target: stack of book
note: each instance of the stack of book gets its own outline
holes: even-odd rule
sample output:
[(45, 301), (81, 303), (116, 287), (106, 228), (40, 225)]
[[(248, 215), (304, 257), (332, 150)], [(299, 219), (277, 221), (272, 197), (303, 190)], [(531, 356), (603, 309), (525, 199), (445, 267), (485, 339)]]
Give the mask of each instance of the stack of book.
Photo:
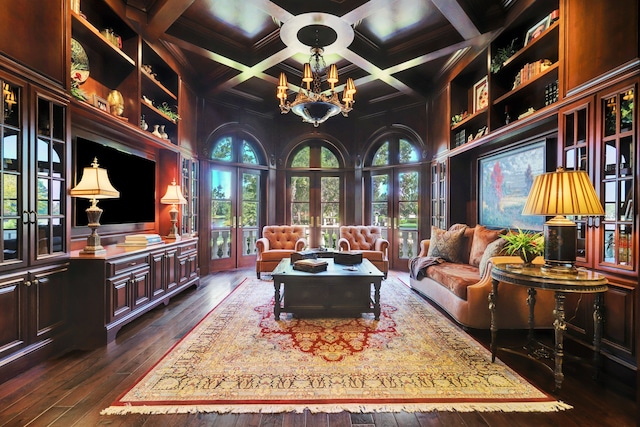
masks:
[(125, 245), (130, 246), (146, 246), (161, 243), (163, 242), (159, 234), (137, 234), (135, 235), (129, 235), (125, 236)]
[(306, 272), (315, 273), (328, 270), (327, 269), (328, 262), (323, 259), (301, 259), (293, 263), (293, 269)]

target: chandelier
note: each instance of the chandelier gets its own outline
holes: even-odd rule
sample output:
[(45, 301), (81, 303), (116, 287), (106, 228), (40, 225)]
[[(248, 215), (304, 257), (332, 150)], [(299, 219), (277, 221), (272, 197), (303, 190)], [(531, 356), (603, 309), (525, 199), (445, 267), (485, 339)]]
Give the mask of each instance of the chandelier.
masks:
[(330, 86), (330, 90), (328, 94), (321, 90), (321, 73), (328, 68), (322, 55), (324, 50), (320, 47), (312, 47), (309, 62), (304, 64), (302, 83), (306, 83), (306, 89), (300, 88), (293, 103), (287, 100), (287, 92), (288, 86), (286, 76), (283, 71), (280, 76), (277, 88), (277, 96), (282, 115), (292, 111), (303, 119), (303, 122), (312, 123), (315, 127), (339, 113), (346, 117), (352, 109), (356, 88), (352, 78), (347, 79), (343, 92), (342, 103), (340, 101), (334, 85), (339, 82), (337, 67), (334, 63), (328, 69), (326, 80)]

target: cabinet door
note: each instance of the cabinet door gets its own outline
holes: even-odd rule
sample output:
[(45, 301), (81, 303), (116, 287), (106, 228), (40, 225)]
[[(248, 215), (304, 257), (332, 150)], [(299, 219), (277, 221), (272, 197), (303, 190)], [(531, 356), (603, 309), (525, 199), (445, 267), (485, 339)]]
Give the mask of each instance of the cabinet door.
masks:
[(150, 272), (151, 276), (150, 278), (151, 284), (151, 298), (156, 299), (162, 297), (166, 293), (165, 280), (165, 272), (167, 268), (165, 260), (165, 251), (161, 251), (159, 252), (151, 253), (149, 258), (151, 266)]
[(66, 324), (66, 315), (68, 311), (66, 304), (68, 300), (67, 293), (67, 284), (69, 283), (68, 264), (44, 268), (40, 270), (32, 271), (30, 275), (30, 284), (29, 288), (31, 305), (30, 318), (31, 329), (34, 334), (33, 340), (41, 341), (52, 337), (62, 329)]
[(26, 346), (28, 342), (27, 327), (28, 318), (27, 311), (27, 290), (25, 284), (27, 278), (26, 274), (7, 276), (0, 278), (0, 323), (3, 327), (0, 327), (0, 361), (8, 356)]
[(0, 72), (0, 84), (5, 95), (0, 100), (0, 156), (2, 160), (0, 167), (0, 197), (2, 204), (0, 211), (0, 227), (2, 231), (2, 239), (0, 239), (0, 271), (17, 268), (27, 265), (27, 245), (25, 229), (29, 221), (29, 214), (25, 200), (26, 165), (25, 147), (28, 139), (28, 134), (25, 117), (26, 117), (23, 100), (26, 92), (26, 85), (14, 79), (6, 79), (4, 75)]
[(177, 256), (177, 248), (172, 248), (166, 250), (165, 257), (165, 261), (166, 275), (164, 276), (166, 280), (166, 284), (165, 285), (166, 291), (170, 291), (178, 286), (178, 279)]
[(36, 93), (37, 136), (30, 158), (33, 163), (29, 170), (34, 172), (33, 182), (29, 184), (29, 223), (31, 239), (31, 262), (49, 261), (52, 256), (65, 254), (67, 250), (67, 222), (66, 218), (67, 202), (67, 195), (66, 184), (68, 151), (67, 136), (68, 123), (66, 105), (44, 93)]
[(131, 273), (107, 279), (106, 284), (109, 297), (107, 301), (107, 317), (108, 315), (107, 323), (110, 323), (130, 313), (132, 305), (131, 302)]
[(134, 309), (146, 305), (150, 300), (151, 293), (150, 268), (145, 268), (140, 270), (137, 270), (131, 274), (131, 286), (133, 294), (133, 298), (132, 300), (133, 304), (132, 308)]

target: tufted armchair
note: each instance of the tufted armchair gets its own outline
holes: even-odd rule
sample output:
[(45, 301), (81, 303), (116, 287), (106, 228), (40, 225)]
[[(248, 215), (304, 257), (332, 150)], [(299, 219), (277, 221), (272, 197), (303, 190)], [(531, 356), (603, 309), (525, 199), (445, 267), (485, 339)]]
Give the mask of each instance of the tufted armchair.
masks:
[(261, 239), (260, 237), (256, 242), (257, 251), (256, 266), (257, 277), (260, 278), (260, 272), (272, 272), (282, 259), (288, 257), (294, 252), (303, 250), (307, 244), (304, 234), (304, 228), (301, 226), (294, 226), (282, 225), (280, 226), (264, 226)]
[(339, 251), (352, 251), (362, 253), (363, 258), (368, 258), (383, 274), (386, 279), (389, 267), (388, 256), (388, 250), (389, 242), (382, 237), (382, 231), (380, 226), (340, 226), (340, 238), (338, 242)]

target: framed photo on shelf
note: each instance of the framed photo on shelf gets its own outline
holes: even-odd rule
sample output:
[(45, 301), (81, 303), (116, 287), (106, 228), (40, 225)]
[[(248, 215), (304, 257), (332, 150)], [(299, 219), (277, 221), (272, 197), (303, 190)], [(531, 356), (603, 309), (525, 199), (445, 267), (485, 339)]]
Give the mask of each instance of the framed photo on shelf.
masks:
[(93, 105), (101, 110), (105, 111), (105, 112), (109, 113), (109, 106), (106, 99), (100, 97), (95, 94), (93, 96)]
[(550, 16), (548, 15), (540, 21), (535, 25), (528, 30), (525, 37), (524, 46), (526, 46), (533, 40), (540, 36), (550, 25)]
[(474, 114), (488, 106), (488, 81), (487, 76), (485, 76), (473, 86), (473, 112)]

